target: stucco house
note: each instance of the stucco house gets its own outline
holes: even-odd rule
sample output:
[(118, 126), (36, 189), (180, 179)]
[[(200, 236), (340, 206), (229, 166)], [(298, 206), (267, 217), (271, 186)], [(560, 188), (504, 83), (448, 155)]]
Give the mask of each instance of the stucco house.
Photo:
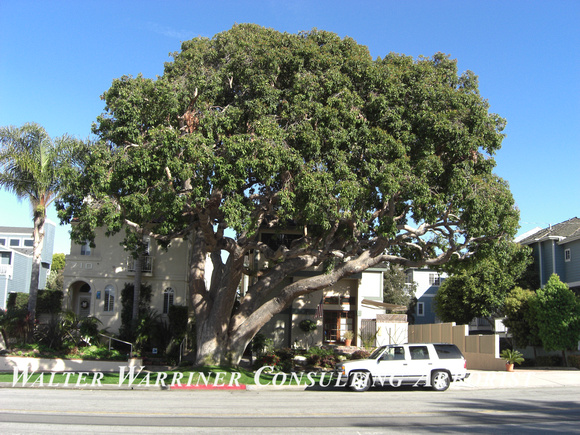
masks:
[[(351, 330), (357, 338), (366, 320), (373, 320), (392, 306), (382, 303), (383, 287), (383, 268), (374, 268), (343, 280), (331, 287), (296, 299), (289, 308), (278, 314), (261, 331), (273, 338), (276, 346), (283, 347), (299, 344), (337, 344), (344, 341), (344, 333)], [(122, 234), (107, 237), (103, 228), (96, 233), (95, 247), (71, 243), (71, 253), (67, 256), (64, 274), (65, 307), (81, 315), (97, 317), (110, 332), (116, 333), (121, 325), (121, 310), (120, 295), (125, 283), (132, 282), (135, 272), (132, 256), (122, 248)], [(174, 240), (166, 251), (156, 244), (155, 240), (151, 238), (143, 272), (142, 280), (153, 288), (151, 307), (163, 316), (167, 315), (169, 306), (173, 304), (184, 305), (188, 304), (188, 240)], [(318, 329), (307, 337), (300, 328), (300, 322), (309, 318), (317, 323)], [(312, 270), (299, 273), (287, 279), (298, 280), (312, 274), (323, 273)], [(274, 242), (281, 239), (265, 231), (261, 236), (263, 241)], [(239, 291), (244, 292), (251, 278), (244, 275)], [(247, 262), (255, 262), (258, 267), (264, 267), (259, 258), (248, 258)], [(210, 275), (212, 270), (206, 270), (206, 280)]]
[(580, 292), (580, 219), (575, 217), (568, 220), (543, 229), (537, 228), (525, 234), (516, 240), (519, 244), (531, 247), (533, 251), (534, 265), (539, 276), (541, 286), (544, 286), (552, 274), (557, 274), (562, 282), (566, 283), (576, 293)]
[[(33, 227), (0, 227), (0, 309), (6, 309), (8, 294), (13, 292), (28, 293), (30, 288), (30, 282), (32, 266), (33, 236)], [(41, 266), (39, 280), (39, 288), (45, 288), (52, 261), (56, 225), (52, 222), (47, 220), (45, 226), (45, 232), (43, 249), (41, 255)]]

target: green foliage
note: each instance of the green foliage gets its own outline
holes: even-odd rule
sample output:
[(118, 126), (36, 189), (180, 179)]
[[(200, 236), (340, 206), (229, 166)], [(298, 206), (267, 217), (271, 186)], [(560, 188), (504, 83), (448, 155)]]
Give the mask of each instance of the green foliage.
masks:
[(524, 348), (529, 345), (534, 346), (542, 345), (538, 336), (538, 323), (535, 317), (532, 308), (533, 301), (537, 294), (530, 290), (526, 290), (516, 286), (508, 295), (505, 300), (504, 311), (506, 318), (504, 322), (514, 340), (516, 346)]
[(384, 275), (383, 286), (383, 302), (398, 305), (402, 305), (409, 307), (412, 303), (415, 295), (416, 287), (416, 283), (406, 284), (406, 275), (405, 271), (401, 266), (390, 264)]
[(500, 358), (505, 360), (507, 364), (520, 364), (525, 361), (524, 360), (523, 356), (520, 351), (509, 349), (505, 349), (500, 353)]
[(22, 293), (18, 292), (16, 293), (9, 293), (7, 303), (7, 310), (22, 310), (27, 308), (29, 296), (27, 293)]
[(434, 299), (436, 313), (443, 322), (456, 322), (460, 324), (466, 324), (476, 317), (489, 317), (498, 316), (503, 314), (505, 299), (510, 290), (514, 288), (520, 278), (532, 261), (531, 250), (527, 247), (522, 247), (512, 242), (502, 240), (483, 244), (474, 255), (465, 260), (448, 264), (446, 268), (452, 275), (443, 282)]
[(316, 330), (317, 328), (317, 323), (309, 319), (303, 319), (299, 324), (300, 329), (304, 332), (308, 334), (309, 334)]
[(62, 308), (63, 292), (55, 290), (39, 290), (38, 293), (37, 310), (37, 314), (57, 314), (61, 312)]
[(578, 299), (565, 283), (562, 283), (557, 275), (553, 274), (542, 289), (537, 290), (537, 295), (532, 304), (534, 315), (539, 327), (538, 335), (545, 349), (549, 351), (556, 350), (560, 350), (575, 349), (580, 338), (580, 303)]
[(350, 355), (350, 359), (355, 360), (361, 359), (365, 359), (369, 357), (370, 356), (370, 352), (365, 350), (357, 350)]
[(580, 355), (569, 355), (568, 358), (568, 366), (570, 367), (574, 367), (578, 369), (580, 369)]
[[(121, 292), (121, 302), (122, 306), (121, 311), (121, 326), (119, 329), (119, 334), (122, 340), (133, 341), (135, 338), (133, 333), (131, 324), (132, 320), (134, 284), (126, 282)], [(139, 301), (139, 317), (147, 315), (152, 297), (152, 289), (151, 285), (142, 282)]]
[(315, 367), (330, 368), (334, 368), (338, 361), (337, 357), (332, 349), (327, 349), (323, 347), (314, 346), (309, 349), (307, 353), (308, 357), (307, 359), (307, 363)]
[(58, 291), (63, 292), (64, 276), (64, 269), (62, 269), (57, 271), (51, 270), (47, 278), (46, 289), (53, 291)]
[[(99, 139), (84, 160), (81, 173), (67, 173), (66, 191), (57, 207), (63, 222), (77, 221), (71, 232), (75, 241), (92, 240), (95, 228), (103, 225), (109, 234), (121, 232), (128, 220), (149, 231), (162, 244), (194, 235), (191, 260), (202, 264), (209, 252), (217, 277), (209, 287), (195, 286), (195, 295), (206, 302), (195, 305), (196, 321), (205, 324), (209, 317), (229, 332), (216, 358), (230, 353), (228, 337), (244, 336), (248, 341), (275, 311), (279, 312), (296, 297), (332, 285), (343, 277), (387, 261), (405, 266), (447, 262), (453, 253), (465, 255), (487, 239), (514, 235), (519, 217), (506, 182), (493, 174), (495, 152), (500, 149), (505, 121), (489, 111), (489, 103), (479, 95), (477, 79), (473, 72), (457, 73), (457, 62), (442, 54), (416, 59), (395, 53), (373, 60), (367, 48), (348, 38), (317, 30), (292, 35), (250, 24), (242, 24), (212, 37), (187, 40), (158, 79), (124, 76), (115, 80), (104, 94), (105, 110), (92, 129)], [(252, 251), (271, 266), (258, 274), (235, 311), (236, 290), (244, 266), (239, 254)], [(299, 229), (300, 238), (275, 249), (261, 242), (259, 228)], [(308, 268), (326, 266), (324, 275), (291, 282), (285, 278)], [(239, 325), (254, 325), (252, 333), (237, 334)], [(131, 230), (126, 233), (125, 246), (134, 246)], [(408, 228), (411, 221), (422, 225), (420, 232)], [(225, 265), (220, 254), (225, 249), (230, 255)], [(223, 229), (234, 228), (236, 237), (229, 237)], [(215, 356), (199, 355), (200, 361)]]
[(187, 332), (189, 317), (189, 311), (187, 306), (171, 305), (169, 308), (168, 316), (169, 322), (169, 328), (171, 332), (171, 335), (177, 339), (183, 339)]
[[(5, 332), (5, 335), (9, 344), (12, 342), (19, 343), (23, 343), (31, 330), (31, 316), (26, 306), (18, 308), (13, 307), (17, 297), (14, 297), (12, 302), (13, 304), (0, 318), (0, 329)], [(13, 292), (10, 296), (14, 294)]]
[(57, 253), (53, 254), (51, 266), (51, 271), (57, 271), (64, 270), (66, 262), (64, 253)]

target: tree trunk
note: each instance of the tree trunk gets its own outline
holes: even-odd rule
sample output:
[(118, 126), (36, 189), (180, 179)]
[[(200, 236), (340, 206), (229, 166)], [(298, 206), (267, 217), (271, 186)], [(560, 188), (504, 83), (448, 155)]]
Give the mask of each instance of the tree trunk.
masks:
[(44, 227), (46, 218), (44, 208), (38, 208), (35, 210), (34, 217), (33, 244), (32, 267), (29, 291), (28, 311), (29, 313), (29, 325), (28, 338), (32, 339), (36, 317), (37, 295), (38, 295), (39, 281), (41, 266), (41, 257), (44, 239)]

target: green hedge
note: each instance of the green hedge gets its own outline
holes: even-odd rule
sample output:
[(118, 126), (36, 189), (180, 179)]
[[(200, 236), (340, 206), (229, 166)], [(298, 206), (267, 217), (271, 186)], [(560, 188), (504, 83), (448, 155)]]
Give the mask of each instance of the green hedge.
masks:
[[(37, 314), (55, 314), (62, 311), (62, 307), (63, 291), (39, 290), (37, 300), (37, 309), (36, 307)], [(8, 297), (7, 306), (7, 310), (24, 310), (28, 308), (29, 293), (10, 293)]]

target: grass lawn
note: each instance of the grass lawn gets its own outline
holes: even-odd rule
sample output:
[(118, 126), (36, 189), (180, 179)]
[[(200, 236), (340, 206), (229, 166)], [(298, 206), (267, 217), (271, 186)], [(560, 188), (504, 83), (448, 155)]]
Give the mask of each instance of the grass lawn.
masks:
[[(27, 374), (26, 385), (37, 386), (71, 386), (86, 387), (104, 385), (110, 385), (143, 386), (179, 385), (186, 386), (213, 386), (232, 387), (242, 385), (256, 385), (255, 373), (243, 368), (216, 367), (202, 367), (185, 371), (178, 370), (161, 372), (137, 371), (131, 374), (124, 371), (122, 380), (120, 372), (105, 373), (95, 372), (71, 372), (41, 373)], [(321, 374), (312, 372), (285, 373), (266, 373), (262, 371), (258, 378), (259, 385), (310, 385), (320, 382)], [(0, 382), (14, 384), (14, 373), (4, 371), (0, 376)], [(21, 371), (18, 375), (17, 385), (22, 386), (24, 376)], [(322, 382), (329, 385), (331, 378), (328, 372)], [(332, 382), (336, 382), (336, 377), (333, 377)]]

